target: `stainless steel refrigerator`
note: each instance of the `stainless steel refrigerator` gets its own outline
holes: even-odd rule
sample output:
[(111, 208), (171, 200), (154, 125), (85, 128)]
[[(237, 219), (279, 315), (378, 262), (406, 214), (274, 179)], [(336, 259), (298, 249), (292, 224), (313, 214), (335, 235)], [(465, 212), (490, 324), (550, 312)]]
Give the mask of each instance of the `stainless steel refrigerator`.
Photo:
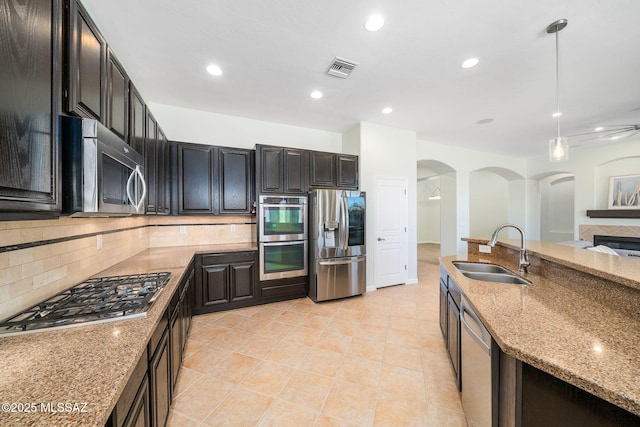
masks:
[(312, 190), (309, 195), (309, 281), (309, 297), (317, 302), (364, 294), (366, 287), (366, 250), (365, 239), (366, 201), (365, 192), (344, 190)]

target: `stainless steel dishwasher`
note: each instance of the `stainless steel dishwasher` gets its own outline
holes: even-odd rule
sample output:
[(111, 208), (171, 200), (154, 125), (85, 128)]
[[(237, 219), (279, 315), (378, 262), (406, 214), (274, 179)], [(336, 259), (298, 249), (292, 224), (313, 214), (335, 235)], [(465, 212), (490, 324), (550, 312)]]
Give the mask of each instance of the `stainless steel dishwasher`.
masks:
[(460, 311), (461, 325), (461, 399), (467, 422), (469, 427), (492, 427), (498, 425), (497, 396), (498, 390), (497, 386), (498, 356), (497, 347), (490, 334), (470, 306), (464, 295), (462, 295)]

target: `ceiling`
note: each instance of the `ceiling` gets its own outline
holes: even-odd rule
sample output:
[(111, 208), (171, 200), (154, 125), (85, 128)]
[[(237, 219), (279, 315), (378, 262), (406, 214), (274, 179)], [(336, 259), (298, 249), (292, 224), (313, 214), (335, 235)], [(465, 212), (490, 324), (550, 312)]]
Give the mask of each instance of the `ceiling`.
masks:
[[(145, 101), (342, 133), (361, 121), (371, 122), (416, 131), (418, 139), (509, 155), (532, 156), (546, 153), (548, 140), (556, 136), (556, 124), (551, 115), (555, 110), (555, 36), (546, 33), (546, 26), (560, 18), (568, 18), (568, 26), (559, 33), (560, 58), (561, 134), (581, 133), (601, 124), (635, 124), (640, 122), (640, 24), (640, 0), (458, 0), (447, 2), (440, 0), (267, 0), (81, 0), (146, 100)], [(359, 63), (349, 78), (341, 79), (325, 74), (336, 55)], [(384, 15), (385, 26), (378, 32), (364, 31), (363, 22), (373, 11)], [(211, 62), (223, 68), (223, 75), (215, 78), (204, 71)], [(481, 60), (475, 68), (461, 69), (460, 63), (471, 56)], [(316, 101), (309, 96), (312, 90), (322, 90), (324, 97)], [(394, 111), (386, 116), (380, 111), (389, 105)], [(489, 124), (477, 124), (478, 120), (493, 119)]]

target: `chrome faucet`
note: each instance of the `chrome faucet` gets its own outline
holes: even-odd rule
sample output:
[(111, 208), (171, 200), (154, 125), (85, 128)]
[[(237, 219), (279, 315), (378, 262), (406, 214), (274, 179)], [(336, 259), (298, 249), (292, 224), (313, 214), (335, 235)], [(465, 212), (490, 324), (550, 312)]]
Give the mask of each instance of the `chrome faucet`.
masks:
[(520, 227), (514, 224), (502, 224), (496, 228), (492, 235), (491, 239), (489, 240), (488, 245), (495, 248), (499, 232), (503, 229), (509, 227), (514, 228), (520, 232), (521, 238), (521, 245), (519, 253), (519, 267), (518, 271), (521, 273), (527, 273), (527, 269), (530, 265), (528, 254), (526, 250), (526, 238), (524, 230)]

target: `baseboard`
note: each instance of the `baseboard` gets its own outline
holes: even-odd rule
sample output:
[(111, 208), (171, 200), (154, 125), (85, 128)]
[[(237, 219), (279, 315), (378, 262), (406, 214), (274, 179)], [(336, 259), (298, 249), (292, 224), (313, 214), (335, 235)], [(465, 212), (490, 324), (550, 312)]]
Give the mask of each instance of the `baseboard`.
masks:
[(440, 245), (440, 242), (438, 241), (420, 241), (416, 243), (419, 244), (435, 244)]
[(372, 292), (377, 290), (377, 288), (373, 287), (366, 287), (366, 292)]
[(416, 278), (412, 278), (407, 280), (406, 284), (416, 284), (418, 283), (418, 279)]

